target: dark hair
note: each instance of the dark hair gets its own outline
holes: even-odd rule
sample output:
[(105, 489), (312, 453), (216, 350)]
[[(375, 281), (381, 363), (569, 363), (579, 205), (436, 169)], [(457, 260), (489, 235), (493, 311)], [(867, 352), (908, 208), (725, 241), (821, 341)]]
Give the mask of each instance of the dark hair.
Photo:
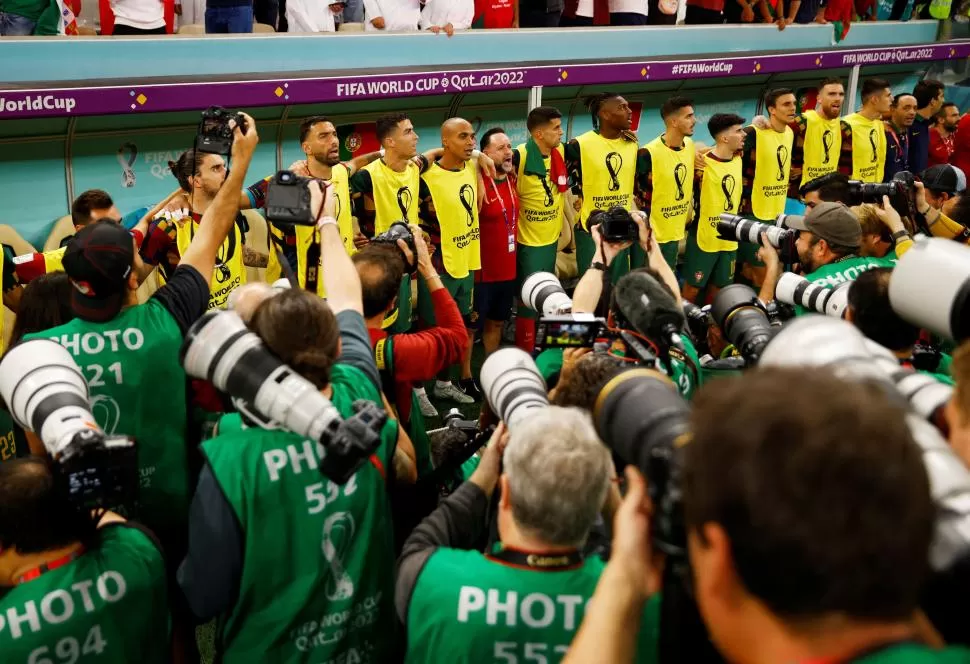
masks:
[[(895, 109), (898, 105), (900, 100), (905, 97), (914, 97), (915, 100), (914, 94), (906, 93), (901, 93), (894, 96), (891, 105)], [(918, 105), (918, 99), (917, 101), (917, 107)]]
[(314, 125), (325, 122), (333, 124), (333, 123), (328, 117), (321, 115), (315, 115), (317, 116), (312, 116), (305, 119), (301, 122), (299, 130), (299, 139), (301, 144), (306, 141), (308, 136)]
[(338, 355), (339, 343), (339, 328), (334, 314), (324, 299), (301, 289), (289, 289), (265, 300), (257, 307), (248, 326), (263, 340), (269, 350), (299, 374), (311, 382), (320, 390), (329, 385), (331, 369)]
[(889, 300), (889, 285), (892, 268), (873, 268), (863, 273), (849, 285), (848, 304), (852, 312), (852, 322), (866, 337), (894, 351), (901, 351), (911, 348), (919, 340), (920, 328), (904, 320), (895, 313)]
[(590, 113), (594, 129), (599, 129), (599, 120), (598, 115), (604, 103), (609, 100), (621, 96), (617, 93), (611, 92), (603, 92), (588, 97), (584, 100)]
[(593, 352), (580, 358), (568, 374), (561, 374), (551, 404), (563, 407), (577, 407), (591, 412), (602, 388), (616, 375), (628, 367), (625, 362), (606, 353)]
[(35, 457), (10, 460), (0, 464), (0, 546), (15, 549), (18, 554), (35, 554), (67, 546), (75, 542), (90, 542), (96, 535), (96, 523), (90, 512), (78, 507), (67, 498), (67, 494), (55, 483), (47, 460)]
[(485, 132), (482, 136), (480, 140), (480, 150), (484, 151), (489, 144), (492, 136), (497, 135), (495, 134), (505, 133), (504, 129), (500, 127), (492, 127)]
[(405, 113), (401, 112), (393, 112), (378, 117), (375, 122), (375, 130), (377, 139), (381, 144), (388, 137), (402, 121), (409, 120), (409, 116)]
[(705, 544), (703, 525), (718, 524), (728, 537), (733, 567), (744, 587), (783, 620), (806, 622), (835, 612), (861, 620), (908, 620), (918, 605), (921, 588), (928, 573), (929, 548), (936, 518), (923, 458), (905, 420), (905, 411), (875, 384), (841, 381), (825, 368), (761, 368), (735, 379), (706, 383), (694, 397), (690, 420), (693, 439), (685, 448), (685, 525)]
[(398, 294), (405, 271), (404, 261), (399, 248), (391, 245), (368, 244), (355, 254), (352, 259), (361, 281), (363, 302), (363, 314), (365, 318), (370, 318), (385, 311)]
[(832, 172), (809, 181), (800, 187), (799, 194), (804, 197), (807, 193), (817, 192), (821, 201), (826, 202), (840, 202), (847, 205), (851, 204), (849, 177), (839, 172)]
[(75, 226), (84, 226), (92, 222), (91, 213), (95, 210), (105, 210), (111, 208), (114, 204), (112, 199), (108, 193), (99, 189), (91, 189), (80, 194), (74, 201), (71, 208), (71, 213), (72, 221)]
[(768, 109), (775, 107), (778, 99), (786, 95), (794, 95), (793, 89), (788, 88), (778, 88), (769, 91), (765, 97), (765, 108)]
[(839, 85), (844, 87), (843, 80), (839, 77), (834, 76), (832, 77), (828, 77), (824, 79), (819, 83), (818, 88), (819, 92), (825, 87), (829, 85)]
[(28, 334), (44, 331), (71, 321), (75, 318), (71, 305), (71, 285), (65, 272), (55, 271), (40, 276), (30, 281), (24, 289), (11, 335), (9, 347), (12, 347)]
[(966, 227), (970, 227), (970, 195), (966, 195), (962, 194), (956, 194), (957, 200), (950, 212), (948, 216), (954, 221)]
[(720, 133), (736, 125), (743, 125), (746, 119), (736, 114), (724, 113), (717, 113), (712, 115), (708, 122), (708, 129), (711, 136), (716, 139)]
[(920, 109), (928, 107), (945, 89), (945, 85), (940, 81), (932, 79), (923, 79), (916, 84), (911, 95), (917, 99), (917, 107)]
[(189, 179), (199, 174), (203, 162), (208, 153), (198, 152), (194, 148), (184, 151), (175, 162), (169, 162), (169, 168), (177, 180), (182, 190), (186, 192), (191, 192), (192, 188)]
[(878, 94), (891, 87), (887, 80), (880, 78), (871, 78), (865, 80), (862, 85), (860, 94), (863, 105), (871, 97)]
[(938, 121), (945, 119), (946, 109), (950, 107), (959, 107), (955, 102), (945, 101), (941, 106), (940, 110), (935, 114), (934, 118)]
[(661, 116), (664, 121), (673, 114), (683, 108), (693, 106), (693, 100), (687, 97), (678, 95), (668, 98), (663, 104), (660, 109)]
[(530, 133), (540, 126), (551, 123), (553, 120), (562, 118), (562, 114), (557, 108), (549, 106), (540, 106), (531, 110), (528, 115), (526, 123), (527, 129)]

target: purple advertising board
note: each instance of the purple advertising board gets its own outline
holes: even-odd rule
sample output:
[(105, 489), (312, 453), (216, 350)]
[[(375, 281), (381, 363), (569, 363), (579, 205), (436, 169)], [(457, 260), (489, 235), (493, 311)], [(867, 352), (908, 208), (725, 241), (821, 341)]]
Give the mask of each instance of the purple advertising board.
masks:
[(116, 85), (92, 87), (0, 90), (0, 120), (85, 115), (100, 115), (197, 110), (210, 106), (247, 107), (369, 100), (402, 97), (519, 89), (534, 87), (592, 85), (725, 77), (843, 68), (858, 65), (891, 65), (970, 57), (970, 41), (951, 42), (880, 48), (838, 49), (796, 53), (776, 53), (730, 57), (707, 57), (649, 60), (637, 62), (569, 64), (370, 75), (351, 75), (247, 81)]

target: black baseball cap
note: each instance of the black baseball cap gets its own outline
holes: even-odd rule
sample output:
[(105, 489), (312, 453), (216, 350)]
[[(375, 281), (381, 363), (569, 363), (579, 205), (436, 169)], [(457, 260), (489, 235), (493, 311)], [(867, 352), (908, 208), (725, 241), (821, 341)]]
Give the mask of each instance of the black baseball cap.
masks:
[(952, 195), (956, 193), (963, 193), (966, 188), (966, 177), (962, 170), (949, 164), (940, 164), (929, 167), (920, 174), (920, 179), (926, 188), (939, 193), (948, 193)]
[(66, 247), (62, 263), (73, 287), (71, 303), (74, 312), (80, 319), (96, 322), (105, 322), (116, 316), (124, 304), (128, 280), (134, 258), (133, 237), (118, 221), (103, 220), (88, 225), (79, 231)]

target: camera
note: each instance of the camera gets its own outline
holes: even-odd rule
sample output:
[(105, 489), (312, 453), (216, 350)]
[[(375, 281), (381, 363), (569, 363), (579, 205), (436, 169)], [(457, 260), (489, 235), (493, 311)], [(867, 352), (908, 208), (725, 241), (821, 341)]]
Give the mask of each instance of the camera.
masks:
[(546, 385), (531, 356), (520, 349), (512, 347), (504, 347), (491, 354), (482, 365), (480, 376), (481, 386), (489, 406), (507, 425), (511, 429), (531, 411), (549, 406)]
[(934, 502), (938, 511), (935, 536), (930, 552), (930, 563), (934, 570), (943, 570), (970, 552), (970, 472), (952, 450), (941, 434), (943, 408), (952, 396), (952, 389), (929, 376), (900, 366), (892, 352), (867, 339), (851, 323), (825, 316), (805, 315), (787, 324), (765, 349), (761, 361), (762, 366), (805, 366), (828, 367), (840, 377), (849, 380), (874, 382), (911, 409), (906, 421), (914, 440), (921, 448)]
[(588, 227), (598, 226), (600, 234), (604, 241), (611, 243), (633, 242), (637, 241), (639, 234), (638, 226), (629, 211), (620, 206), (615, 206), (607, 211), (594, 210), (589, 214)]
[[(279, 172), (269, 180), (265, 205), (265, 212), (268, 219), (274, 223), (295, 225), (312, 226), (317, 223), (318, 211), (311, 210), (311, 193), (309, 187), (312, 179), (296, 175), (289, 171), (284, 170)], [(325, 187), (330, 185), (321, 182)]]
[(901, 217), (915, 218), (915, 211), (912, 199), (915, 183), (915, 178), (913, 174), (907, 171), (899, 171), (889, 183), (868, 183), (852, 180), (848, 181), (848, 192), (849, 200), (846, 205), (853, 206), (868, 203), (882, 205), (884, 195), (888, 197), (893, 208), (898, 212)]
[(603, 337), (608, 328), (605, 319), (599, 318), (591, 314), (567, 314), (560, 316), (545, 316), (539, 319), (536, 329), (535, 345), (537, 349), (542, 350), (550, 348), (592, 348), (597, 340)]
[(970, 248), (947, 239), (937, 238), (918, 239), (915, 245), (899, 258), (890, 278), (889, 297), (893, 310), (902, 318), (912, 324), (957, 341), (962, 341), (970, 337)]
[(832, 289), (810, 282), (803, 277), (789, 272), (783, 273), (777, 284), (775, 292), (775, 298), (785, 304), (802, 306), (804, 309), (843, 319), (848, 305), (848, 294), (852, 282), (845, 282)]
[(762, 241), (761, 234), (766, 234), (767, 240), (778, 252), (783, 263), (789, 264), (798, 263), (798, 256), (795, 244), (798, 238), (797, 231), (749, 219), (736, 215), (725, 213), (720, 215), (720, 219), (717, 223), (717, 232), (722, 239), (761, 245)]
[(265, 428), (281, 428), (318, 442), (322, 448), (320, 470), (326, 477), (339, 484), (345, 483), (381, 444), (380, 432), (387, 419), (386, 413), (371, 401), (359, 400), (354, 402), (355, 415), (344, 420), (335, 406), (311, 383), (284, 364), (266, 348), (261, 339), (249, 330), (237, 314), (230, 311), (210, 311), (203, 315), (188, 331), (180, 351), (180, 360), (189, 376), (208, 381), (234, 398), (242, 413)]
[(233, 142), (233, 129), (229, 124), (232, 119), (244, 134), (247, 130), (247, 123), (244, 116), (240, 113), (233, 113), (221, 107), (213, 106), (202, 112), (195, 143), (195, 149), (199, 152), (215, 154), (226, 156), (230, 155)]
[(389, 244), (401, 250), (397, 244), (397, 240), (404, 240), (411, 252), (413, 257), (413, 264), (409, 264), (402, 251), (402, 256), (405, 260), (405, 267), (409, 273), (414, 271), (417, 267), (417, 252), (415, 240), (413, 232), (410, 226), (404, 221), (396, 221), (391, 224), (387, 231), (377, 235), (370, 241), (377, 244)]
[(523, 282), (520, 295), (521, 301), (532, 310), (543, 316), (555, 316), (572, 312), (572, 300), (566, 293), (559, 279), (553, 274), (549, 272), (537, 272), (528, 276)]
[(694, 303), (685, 300), (682, 304), (686, 321), (687, 329), (695, 347), (700, 355), (702, 356), (710, 352), (708, 339), (708, 335), (712, 322), (710, 311), (710, 306), (705, 305), (704, 307), (699, 306)]
[(130, 514), (135, 511), (139, 482), (135, 441), (123, 436), (109, 436), (98, 425), (92, 412), (87, 382), (70, 353), (56, 342), (46, 339), (37, 339), (22, 343), (10, 349), (0, 364), (0, 394), (14, 420), (25, 429), (36, 432), (53, 460), (53, 476), (71, 502), (80, 509), (111, 509)]
[(775, 330), (770, 321), (768, 312), (755, 293), (750, 287), (740, 284), (732, 284), (722, 289), (715, 298), (711, 309), (712, 317), (723, 333), (725, 338), (738, 349), (747, 364), (753, 365), (759, 361), (762, 351), (775, 334)]

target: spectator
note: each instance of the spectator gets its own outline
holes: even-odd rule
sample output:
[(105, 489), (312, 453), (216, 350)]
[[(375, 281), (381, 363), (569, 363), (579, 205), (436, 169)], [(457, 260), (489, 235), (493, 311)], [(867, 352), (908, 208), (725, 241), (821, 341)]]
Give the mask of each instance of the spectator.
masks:
[(648, 5), (647, 16), (649, 25), (675, 25), (677, 21), (677, 16), (680, 4), (680, 0), (648, 0)]
[(444, 2), (440, 0), (431, 0), (422, 8), (419, 24), (420, 30), (427, 30), (436, 34), (443, 30), (449, 37), (453, 35), (455, 30), (466, 30), (470, 28), (473, 20), (475, 11), (474, 0), (448, 0)]
[[(395, 597), (398, 616), (408, 629), (408, 662), (447, 662), (456, 664), (481, 661), (482, 652), (503, 653), (494, 659), (520, 658), (522, 652), (555, 660), (568, 648), (604, 564), (597, 556), (582, 557), (581, 550), (608, 494), (612, 465), (608, 450), (599, 442), (588, 415), (576, 409), (548, 407), (516, 426), (505, 445), (503, 426), (496, 431), (473, 475), (412, 533), (399, 560)], [(642, 620), (628, 627), (639, 632), (639, 661), (654, 661), (657, 613), (648, 609)], [(485, 530), (489, 501), (497, 485), (500, 489), (497, 511), (498, 534), (502, 545), (484, 555), (475, 549)]]
[(730, 24), (751, 23), (755, 22), (755, 12), (756, 0), (724, 0), (723, 9), (724, 22)]
[(795, 12), (794, 22), (803, 25), (815, 23), (824, 24), (828, 22), (825, 18), (825, 13), (828, 2), (825, 0), (792, 0), (792, 8)]
[(952, 102), (945, 102), (934, 118), (934, 123), (929, 130), (929, 147), (928, 166), (946, 164), (950, 162), (955, 149), (955, 135), (960, 118), (957, 105)]
[(110, 512), (93, 514), (68, 501), (66, 492), (56, 481), (46, 461), (31, 457), (0, 464), (0, 587), (0, 614), (7, 618), (0, 634), (0, 648), (6, 662), (77, 661), (80, 651), (89, 659), (150, 664), (169, 662), (168, 605), (163, 558), (160, 545), (149, 531)]
[(482, 27), (486, 29), (513, 29), (519, 27), (519, 0), (476, 0), (475, 19), (481, 18), (483, 22)]
[[(714, 24), (720, 24), (725, 22), (726, 15), (725, 4), (725, 0), (686, 0), (685, 24), (691, 25)], [(727, 0), (727, 1), (735, 4), (736, 0)]]
[(563, 0), (519, 0), (519, 23), (521, 28), (541, 28), (558, 27), (564, 6)]
[(166, 27), (163, 3), (159, 0), (112, 0), (110, 4), (114, 17), (114, 26), (112, 34), (120, 36), (129, 35), (166, 35)]
[(560, 27), (591, 27), (595, 25), (609, 25), (610, 21), (609, 12), (609, 0), (572, 0), (566, 2), (560, 21)]
[(341, 23), (364, 23), (364, 4), (363, 0), (346, 0), (342, 14)]
[(336, 32), (335, 16), (340, 13), (343, 7), (341, 3), (324, 4), (317, 0), (287, 0), (285, 12), (287, 17), (288, 31), (292, 33)]
[[(281, 13), (285, 15), (287, 10), (286, 4), (285, 0), (254, 0), (254, 18), (255, 22), (271, 26), (279, 32), (285, 31), (285, 25), (281, 27)], [(282, 19), (282, 23), (286, 23), (285, 16)]]
[(223, 34), (230, 33), (253, 33), (254, 19), (253, 0), (206, 0), (205, 25), (207, 33)]
[(930, 148), (930, 130), (936, 123), (935, 117), (944, 104), (944, 85), (938, 80), (924, 79), (915, 86), (913, 94), (916, 100), (917, 111), (911, 130), (909, 163), (911, 172), (920, 173), (927, 167)]
[(648, 0), (609, 0), (610, 24), (613, 26), (634, 26), (647, 25), (648, 17)]
[(851, 201), (849, 178), (841, 173), (830, 173), (809, 181), (802, 186), (799, 190), (800, 197), (806, 208), (811, 209), (822, 202), (836, 202), (843, 203), (848, 205)]
[(56, 33), (57, 20), (50, 20), (59, 16), (56, 3), (51, 0), (3, 0), (0, 4), (0, 36), (8, 36), (55, 35)]
[(885, 168), (883, 181), (889, 183), (898, 172), (914, 170), (910, 161), (912, 154), (910, 143), (912, 139), (912, 127), (917, 114), (917, 101), (913, 95), (905, 94), (899, 94), (894, 98), (891, 108), (891, 120), (885, 124), (886, 141), (887, 147)]
[(405, 32), (417, 30), (421, 14), (422, 3), (418, 0), (363, 0), (364, 6), (365, 31)]

